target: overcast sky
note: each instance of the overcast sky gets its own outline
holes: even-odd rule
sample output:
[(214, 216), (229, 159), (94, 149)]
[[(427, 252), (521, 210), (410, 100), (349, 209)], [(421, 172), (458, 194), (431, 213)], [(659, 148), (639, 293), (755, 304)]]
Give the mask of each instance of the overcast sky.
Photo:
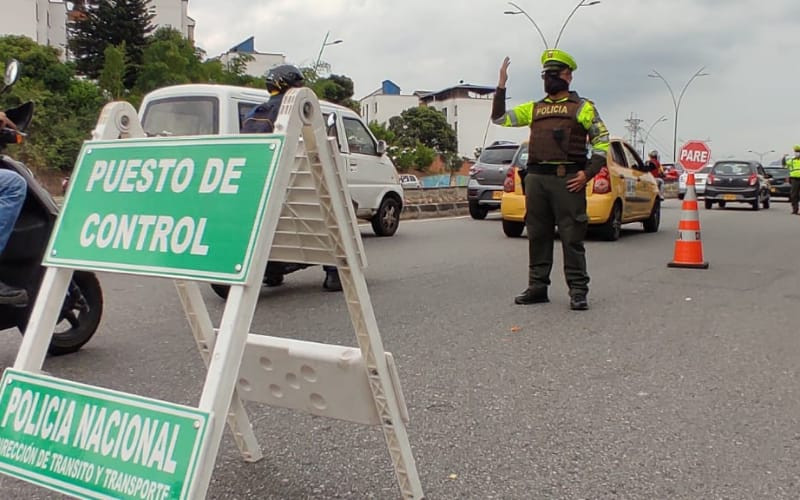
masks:
[[(759, 158), (748, 150), (760, 152), (777, 151), (763, 156), (766, 164), (800, 142), (800, 100), (796, 91), (800, 81), (800, 24), (800, 2), (793, 0), (602, 0), (601, 4), (579, 8), (565, 30), (558, 47), (570, 52), (578, 62), (572, 88), (595, 102), (612, 135), (627, 136), (625, 119), (632, 114), (642, 119), (644, 132), (662, 116), (668, 120), (654, 125), (647, 147), (661, 150), (665, 161), (671, 157), (675, 108), (665, 82), (647, 75), (655, 69), (669, 82), (677, 98), (687, 81), (703, 66), (709, 75), (695, 79), (686, 91), (679, 109), (678, 146), (688, 139), (708, 140), (714, 158)], [(513, 8), (504, 0), (233, 0), (189, 0), (189, 15), (196, 20), (196, 43), (213, 57), (253, 35), (257, 51), (283, 53), (291, 64), (310, 65), (316, 60), (326, 32), (343, 43), (325, 47), (322, 59), (331, 65), (332, 72), (349, 76), (355, 83), (355, 98), (360, 98), (380, 87), (382, 80), (392, 80), (407, 94), (417, 90), (439, 90), (461, 82), (496, 86), (499, 65), (506, 54), (511, 58), (508, 94), (513, 105), (543, 96), (539, 71), (543, 44), (533, 25), (523, 15), (504, 15)], [(515, 0), (536, 21), (551, 45), (577, 0)]]

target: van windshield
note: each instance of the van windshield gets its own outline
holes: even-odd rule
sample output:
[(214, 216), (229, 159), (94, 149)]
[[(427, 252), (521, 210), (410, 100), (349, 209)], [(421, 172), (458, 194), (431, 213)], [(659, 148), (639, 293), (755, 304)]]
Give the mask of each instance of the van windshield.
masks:
[(219, 103), (215, 97), (197, 97), (179, 97), (163, 99), (150, 102), (145, 110), (142, 122), (143, 129), (148, 136), (177, 136), (210, 135), (219, 134), (218, 126)]

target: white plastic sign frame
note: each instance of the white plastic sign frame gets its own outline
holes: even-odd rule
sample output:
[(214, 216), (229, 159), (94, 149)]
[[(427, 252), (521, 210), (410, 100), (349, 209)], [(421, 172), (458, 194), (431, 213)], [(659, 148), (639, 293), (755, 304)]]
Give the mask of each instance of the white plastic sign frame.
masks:
[[(242, 403), (242, 387), (237, 387), (243, 358), (248, 349), (279, 349), (285, 353), (284, 359), (312, 363), (311, 358), (322, 368), (338, 355), (340, 347), (321, 344), (312, 346), (286, 339), (271, 341), (249, 333), (269, 257), (293, 255), (296, 262), (331, 263), (338, 267), (344, 294), (359, 347), (348, 354), (361, 359), (350, 365), (351, 374), (365, 377), (364, 390), (371, 400), (360, 418), (382, 427), (402, 498), (419, 499), (424, 497), (405, 425), (407, 415), (397, 375), (390, 355), (384, 351), (362, 268), (365, 264), (363, 247), (345, 181), (341, 157), (328, 139), (318, 100), (310, 89), (291, 89), (284, 98), (273, 135), (283, 135), (285, 146), (280, 157), (253, 252), (253, 260), (244, 283), (231, 285), (219, 327), (214, 329), (196, 281), (175, 280), (176, 288), (208, 372), (197, 409), (210, 415), (208, 429), (188, 498), (205, 498), (226, 420), (246, 461), (254, 461), (263, 457)], [(64, 297), (75, 268), (48, 266), (14, 365), (16, 371), (37, 373), (41, 371)], [(105, 106), (94, 134), (95, 139), (140, 138), (144, 136), (133, 108), (127, 103), (116, 102)], [(279, 225), (295, 228), (296, 236), (283, 229), (278, 237), (298, 241), (291, 245), (275, 240)], [(345, 412), (329, 416), (357, 421), (356, 417)], [(304, 197), (304, 201), (292, 202), (293, 196)], [(308, 202), (309, 193), (314, 195), (314, 202)]]

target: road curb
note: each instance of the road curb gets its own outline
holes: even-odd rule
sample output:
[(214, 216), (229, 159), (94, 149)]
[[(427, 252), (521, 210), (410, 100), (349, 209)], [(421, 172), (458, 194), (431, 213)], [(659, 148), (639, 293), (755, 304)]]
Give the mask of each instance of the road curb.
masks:
[(468, 203), (464, 201), (462, 202), (451, 202), (405, 205), (401, 213), (401, 220), (431, 218), (464, 215), (468, 214)]

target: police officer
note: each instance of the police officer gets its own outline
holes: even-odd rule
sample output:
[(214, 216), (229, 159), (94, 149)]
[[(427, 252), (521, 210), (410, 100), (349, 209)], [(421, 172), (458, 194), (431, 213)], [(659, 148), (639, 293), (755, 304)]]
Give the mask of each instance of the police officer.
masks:
[(790, 197), (790, 201), (792, 209), (792, 214), (798, 214), (798, 204), (800, 197), (800, 145), (794, 145), (794, 158), (788, 159), (785, 161), (785, 165), (789, 172), (789, 178), (791, 186)]
[[(515, 298), (515, 304), (529, 304), (549, 302), (548, 293), (553, 257), (555, 230), (557, 224), (563, 249), (565, 278), (569, 287), (570, 309), (586, 311), (589, 277), (586, 270), (584, 239), (588, 224), (585, 189), (586, 183), (605, 165), (609, 144), (608, 132), (592, 102), (569, 90), (573, 74), (577, 67), (575, 60), (563, 50), (549, 49), (542, 54), (542, 77), (546, 96), (539, 101), (519, 105), (510, 110), (505, 110), (506, 86), (510, 61), (507, 56), (502, 63), (491, 116), (494, 123), (504, 126), (529, 126), (531, 130), (525, 183), (526, 203), (526, 224), (529, 243), (529, 269), (528, 288)], [(587, 135), (591, 145), (591, 158), (587, 161)]]
[[(277, 117), (285, 93), (292, 88), (304, 86), (304, 78), (301, 71), (294, 65), (283, 64), (269, 70), (266, 77), (266, 87), (271, 96), (268, 101), (256, 107), (245, 116), (242, 128), (242, 133), (272, 133), (274, 129), (274, 122)], [(291, 263), (269, 262), (266, 271), (266, 282), (268, 286), (277, 286), (283, 283), (283, 275), (306, 266)], [(336, 267), (327, 265), (323, 266), (326, 275), (323, 285), (324, 289), (330, 291), (341, 291), (342, 287)]]

